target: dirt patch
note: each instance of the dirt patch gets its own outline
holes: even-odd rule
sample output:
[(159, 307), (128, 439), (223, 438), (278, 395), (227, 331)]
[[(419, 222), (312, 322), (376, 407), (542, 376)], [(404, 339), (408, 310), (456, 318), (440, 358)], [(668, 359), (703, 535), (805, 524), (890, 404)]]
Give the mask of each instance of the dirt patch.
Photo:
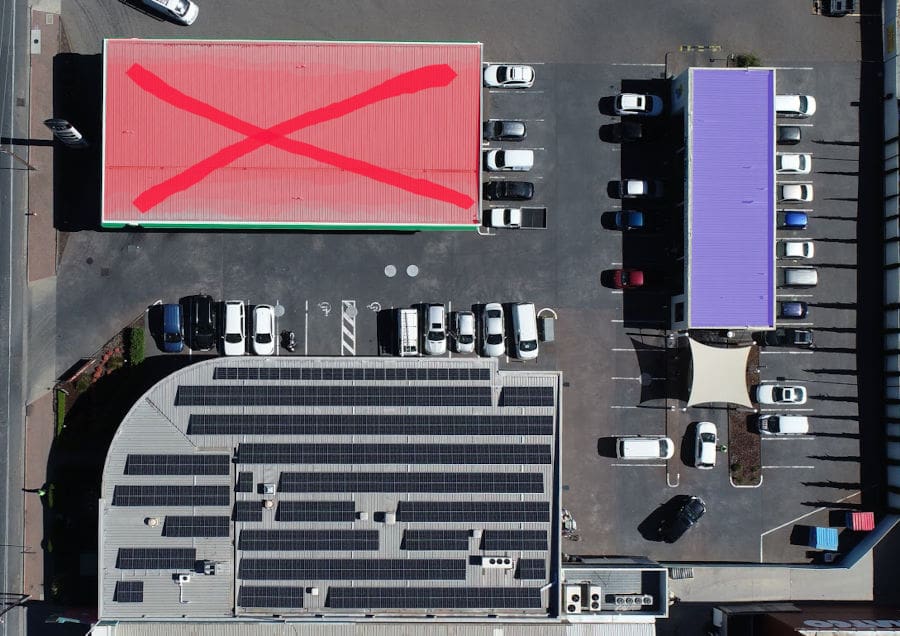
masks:
[[(729, 433), (728, 444), (729, 465), (732, 481), (738, 485), (750, 486), (757, 485), (761, 482), (761, 439), (755, 428), (755, 422), (756, 414), (739, 407), (729, 407), (728, 412)], [(759, 348), (753, 345), (748, 358), (746, 383), (751, 389), (759, 383)]]

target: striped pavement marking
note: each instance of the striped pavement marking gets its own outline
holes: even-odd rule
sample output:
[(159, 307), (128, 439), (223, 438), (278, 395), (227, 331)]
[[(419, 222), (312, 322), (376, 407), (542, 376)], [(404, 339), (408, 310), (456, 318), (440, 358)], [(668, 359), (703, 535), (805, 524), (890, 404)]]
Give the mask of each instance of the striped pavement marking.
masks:
[(341, 355), (356, 356), (356, 318), (358, 311), (355, 300), (341, 300)]

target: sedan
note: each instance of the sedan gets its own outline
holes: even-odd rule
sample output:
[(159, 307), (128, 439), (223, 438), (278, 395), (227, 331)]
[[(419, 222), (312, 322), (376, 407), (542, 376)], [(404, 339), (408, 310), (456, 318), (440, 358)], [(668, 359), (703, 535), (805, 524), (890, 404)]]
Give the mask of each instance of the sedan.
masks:
[(674, 515), (670, 518), (666, 518), (661, 521), (658, 529), (660, 537), (668, 543), (672, 543), (676, 541), (699, 521), (706, 512), (706, 506), (701, 498), (694, 496), (690, 496), (684, 501)]
[(779, 214), (780, 228), (785, 229), (793, 229), (797, 230), (806, 229), (808, 225), (808, 216), (806, 212), (795, 210), (786, 210)]
[(275, 321), (274, 308), (270, 305), (256, 305), (253, 311), (253, 322), (252, 345), (253, 352), (258, 355), (274, 355), (275, 351)]
[(455, 331), (454, 338), (457, 352), (462, 353), (473, 353), (475, 350), (475, 317), (473, 313), (468, 311), (455, 312)]
[(618, 289), (631, 289), (640, 287), (644, 285), (644, 275), (643, 271), (635, 269), (617, 269), (613, 271), (613, 285)]
[(710, 469), (714, 468), (716, 461), (716, 449), (718, 441), (716, 425), (710, 422), (699, 422), (696, 427), (695, 448), (695, 467), (702, 469)]
[(615, 98), (613, 109), (616, 115), (625, 116), (633, 115), (646, 116), (657, 116), (663, 111), (663, 104), (661, 98), (654, 95), (650, 95), (630, 93), (622, 93)]
[(795, 145), (801, 142), (801, 128), (798, 126), (785, 126), (779, 125), (777, 128), (776, 140), (778, 144), (785, 145)]
[(786, 346), (809, 347), (813, 345), (814, 340), (812, 330), (806, 329), (778, 328), (777, 330), (765, 332), (764, 339), (765, 345), (772, 346)]
[(199, 9), (197, 5), (190, 0), (143, 0), (145, 5), (181, 24), (186, 25), (191, 25), (196, 19), (199, 13)]
[(615, 212), (614, 220), (615, 228), (622, 231), (641, 229), (645, 227), (645, 222), (644, 215), (641, 211), (625, 210)]
[(526, 126), (524, 122), (512, 120), (491, 120), (483, 124), (483, 135), (485, 140), (494, 141), (520, 141), (526, 138)]
[(776, 155), (776, 172), (779, 174), (809, 174), (811, 170), (811, 155), (803, 153), (784, 153)]
[(624, 179), (619, 182), (618, 191), (618, 195), (622, 198), (660, 198), (663, 194), (663, 185), (661, 181), (657, 180)]
[(812, 116), (816, 111), (816, 101), (813, 96), (803, 95), (776, 95), (774, 100), (776, 113), (778, 116), (798, 118), (806, 118)]
[(443, 355), (447, 350), (447, 336), (444, 304), (432, 304), (427, 306), (426, 313), (427, 331), (424, 346), (424, 351), (426, 355)]
[(778, 242), (781, 249), (781, 254), (784, 258), (803, 259), (809, 259), (813, 258), (815, 250), (813, 241), (787, 240)]
[(803, 319), (807, 317), (808, 313), (808, 306), (806, 302), (802, 301), (786, 301), (780, 303), (779, 318), (792, 319)]
[(613, 143), (628, 143), (646, 140), (651, 135), (647, 135), (647, 129), (640, 123), (633, 121), (624, 121), (600, 127), (600, 139)]
[(503, 355), (505, 353), (504, 330), (504, 313), (501, 303), (490, 303), (485, 306), (482, 314), (483, 352), (485, 356), (494, 357)]
[(767, 405), (780, 404), (804, 405), (807, 400), (807, 392), (805, 387), (797, 385), (767, 384), (762, 384), (757, 386), (756, 397), (758, 403)]
[(813, 199), (813, 185), (808, 184), (782, 184), (778, 186), (778, 198), (780, 201), (799, 202), (811, 202)]
[(484, 183), (483, 189), (483, 195), (486, 200), (531, 200), (534, 195), (534, 183), (525, 181), (492, 181)]
[(483, 74), (484, 84), (489, 87), (520, 88), (530, 88), (534, 84), (535, 74), (534, 70), (531, 66), (523, 65), (492, 64), (485, 67)]
[(215, 346), (216, 332), (216, 320), (215, 303), (210, 295), (195, 295), (185, 299), (185, 312), (187, 317), (191, 349), (209, 351)]
[(489, 171), (528, 171), (533, 167), (534, 161), (534, 154), (533, 150), (509, 150), (495, 149), (484, 152), (484, 160), (485, 168)]

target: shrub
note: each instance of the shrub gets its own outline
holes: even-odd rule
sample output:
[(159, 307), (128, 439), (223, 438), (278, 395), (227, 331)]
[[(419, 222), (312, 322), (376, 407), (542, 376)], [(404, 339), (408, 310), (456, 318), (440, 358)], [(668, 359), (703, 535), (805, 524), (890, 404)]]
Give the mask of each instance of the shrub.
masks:
[(107, 361), (106, 366), (107, 371), (111, 372), (123, 367), (125, 362), (123, 357), (118, 355), (114, 355)]
[(66, 405), (67, 394), (61, 390), (56, 390), (56, 436), (60, 436), (65, 425)]
[(125, 336), (127, 347), (127, 356), (128, 364), (133, 367), (142, 363), (145, 357), (144, 344), (144, 329), (140, 327), (126, 329)]
[(753, 66), (756, 67), (761, 65), (761, 60), (756, 54), (752, 53), (735, 54), (732, 58), (735, 66), (745, 68)]
[(86, 392), (90, 388), (92, 380), (90, 374), (84, 372), (78, 379), (75, 386), (76, 392), (79, 394)]

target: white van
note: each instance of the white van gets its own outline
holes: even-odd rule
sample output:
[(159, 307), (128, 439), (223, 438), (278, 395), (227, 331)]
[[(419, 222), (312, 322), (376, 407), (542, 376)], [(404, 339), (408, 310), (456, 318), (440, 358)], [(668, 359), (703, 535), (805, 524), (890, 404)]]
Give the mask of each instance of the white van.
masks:
[(764, 415), (759, 417), (757, 422), (758, 430), (762, 435), (803, 435), (808, 434), (809, 430), (808, 418), (805, 416), (782, 415)]
[(408, 308), (401, 308), (396, 310), (397, 354), (402, 357), (411, 356), (419, 356), (419, 351), (418, 342), (419, 338), (418, 329), (418, 313), (416, 309)]
[(514, 333), (514, 340), (517, 357), (524, 360), (536, 359), (539, 353), (536, 311), (533, 303), (518, 303), (512, 306), (512, 321)]
[(670, 459), (674, 454), (675, 447), (673, 442), (670, 438), (662, 436), (623, 436), (616, 439), (616, 454), (618, 458), (633, 460), (651, 460)]
[(816, 286), (818, 281), (817, 276), (817, 270), (813, 268), (784, 268), (784, 285), (790, 287), (811, 287)]

